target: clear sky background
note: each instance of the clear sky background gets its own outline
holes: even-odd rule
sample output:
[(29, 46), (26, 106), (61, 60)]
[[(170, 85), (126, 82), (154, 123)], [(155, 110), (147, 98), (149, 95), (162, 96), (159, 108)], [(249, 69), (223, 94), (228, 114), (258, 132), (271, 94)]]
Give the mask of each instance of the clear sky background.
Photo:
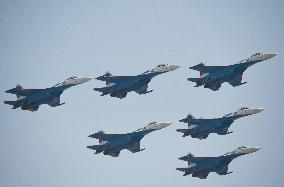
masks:
[[(64, 1), (0, 0), (0, 80), (1, 99), (0, 110), (1, 114), (0, 129), (0, 186), (10, 187), (53, 186), (107, 186), (150, 186), (190, 186), (283, 186), (284, 182), (283, 170), (284, 146), (283, 106), (284, 102), (283, 76), (284, 32), (283, 22), (284, 16), (284, 2), (280, 0), (276, 1), (245, 0), (227, 1), (190, 1), (186, 0), (172, 1), (131, 1)], [(65, 105), (54, 108), (44, 105), (36, 112), (13, 110), (2, 101), (17, 99), (4, 91), (20, 83), (26, 88), (45, 88), (62, 81), (71, 76), (100, 76), (107, 70), (116, 75), (135, 75), (162, 63), (177, 64), (183, 66), (176, 71), (161, 75), (153, 79), (149, 86), (155, 92), (140, 96), (132, 92), (123, 100), (107, 96), (103, 97), (92, 88), (104, 86), (103, 82), (93, 80), (65, 91), (61, 97)], [(253, 66), (246, 71), (243, 78), (248, 84), (234, 88), (225, 83), (217, 93), (203, 88), (194, 88), (194, 84), (185, 79), (189, 77), (197, 77), (198, 73), (187, 68), (200, 62), (210, 65), (229, 65), (248, 57), (256, 52), (279, 53), (277, 57)], [(96, 155), (85, 146), (97, 144), (97, 140), (86, 137), (99, 130), (111, 133), (126, 133), (144, 126), (153, 121), (169, 121), (173, 123), (170, 127), (151, 133), (142, 140), (141, 145), (147, 150), (134, 154), (123, 150), (118, 158), (102, 155)], [(211, 135), (205, 140), (184, 138), (174, 130), (187, 126), (177, 121), (190, 112), (197, 117), (209, 117), (220, 116), (236, 110), (242, 106), (266, 108), (262, 113), (237, 120), (231, 127), (234, 133), (226, 136)], [(231, 175), (223, 176), (211, 173), (206, 180), (184, 176), (174, 168), (187, 166), (185, 162), (179, 161), (177, 158), (191, 152), (197, 156), (216, 156), (233, 150), (242, 145), (263, 147), (258, 152), (235, 159), (228, 168), (235, 171)]]

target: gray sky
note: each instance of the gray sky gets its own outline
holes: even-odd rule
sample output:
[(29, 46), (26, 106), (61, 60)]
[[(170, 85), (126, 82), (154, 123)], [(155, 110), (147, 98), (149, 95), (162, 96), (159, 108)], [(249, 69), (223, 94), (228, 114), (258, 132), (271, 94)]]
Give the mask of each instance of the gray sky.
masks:
[[(21, 82), (25, 88), (46, 88), (64, 80), (70, 76), (99, 76), (108, 70), (117, 75), (135, 75), (162, 63), (177, 64), (183, 66), (176, 71), (161, 75), (152, 80), (149, 86), (155, 92), (142, 96), (132, 93), (122, 100), (108, 97), (100, 97), (98, 93), (93, 92), (92, 88), (103, 86), (103, 82), (93, 80), (85, 84), (74, 87), (63, 93), (61, 100), (67, 104), (53, 109), (43, 104), (37, 112), (30, 112), (10, 109), (8, 105), (0, 104), (1, 119), (0, 124), (0, 186), (10, 187), (51, 186), (170, 186), (280, 186), (284, 184), (283, 173), (284, 165), (282, 161), (284, 156), (283, 95), (284, 14), (284, 1), (239, 1), (181, 1), (93, 1), (21, 1), (1, 0), (0, 5), (0, 74), (1, 104), (5, 100), (14, 100), (15, 96), (3, 92)], [(256, 65), (247, 70), (242, 78), (249, 83), (235, 89), (226, 84), (217, 93), (203, 88), (193, 88), (194, 84), (187, 81), (186, 78), (199, 76), (197, 72), (188, 70), (189, 67), (202, 61), (209, 65), (228, 65), (247, 57), (256, 52), (277, 52), (281, 54), (271, 60)], [(152, 121), (173, 121), (173, 126), (153, 133), (145, 137), (141, 142), (146, 151), (134, 154), (123, 150), (119, 158), (95, 154), (85, 146), (99, 143), (94, 139), (86, 137), (100, 129), (110, 133), (120, 133), (133, 131)], [(256, 107), (265, 107), (265, 112), (238, 120), (230, 127), (235, 133), (225, 136), (210, 135), (207, 139), (202, 141), (190, 138), (183, 138), (175, 130), (186, 125), (177, 121), (190, 112), (197, 117), (221, 116), (243, 106)], [(233, 161), (228, 168), (235, 173), (223, 177), (212, 173), (206, 180), (183, 176), (174, 168), (187, 166), (185, 162), (176, 159), (190, 152), (198, 156), (216, 156), (232, 150), (242, 145), (263, 147), (259, 152), (241, 157)]]

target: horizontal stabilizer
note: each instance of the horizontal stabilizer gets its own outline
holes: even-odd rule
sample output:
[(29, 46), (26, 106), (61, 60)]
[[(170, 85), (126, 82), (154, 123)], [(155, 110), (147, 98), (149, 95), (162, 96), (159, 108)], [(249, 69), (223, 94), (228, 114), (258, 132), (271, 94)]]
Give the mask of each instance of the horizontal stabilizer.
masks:
[(100, 145), (93, 145), (91, 146), (87, 146), (87, 148), (94, 150), (95, 150), (99, 149)]
[(103, 87), (101, 88), (94, 88), (93, 90), (100, 92), (102, 92), (102, 95), (100, 96), (107, 95), (109, 93), (110, 89), (109, 87)]
[(190, 129), (178, 129), (176, 130), (177, 132), (186, 133), (190, 131)]
[(93, 90), (101, 92), (105, 92), (108, 88), (104, 87), (102, 88), (94, 88)]
[(15, 109), (21, 106), (21, 102), (17, 101), (4, 101), (5, 104), (12, 105), (13, 107), (13, 109)]
[(183, 172), (189, 171), (187, 170), (190, 168), (176, 168), (176, 170)]
[(203, 85), (203, 78), (189, 78), (186, 80), (193, 82), (197, 83), (196, 84), (195, 87), (198, 87)]
[(14, 105), (18, 102), (16, 101), (4, 101), (5, 104), (12, 105)]
[(16, 88), (14, 88), (12, 89), (4, 91), (7, 93), (16, 94), (16, 90), (17, 92)]
[(178, 129), (175, 131), (183, 133), (183, 136), (181, 137), (185, 137), (191, 135), (191, 129)]
[(203, 79), (201, 78), (189, 78), (186, 80), (197, 83), (201, 81)]

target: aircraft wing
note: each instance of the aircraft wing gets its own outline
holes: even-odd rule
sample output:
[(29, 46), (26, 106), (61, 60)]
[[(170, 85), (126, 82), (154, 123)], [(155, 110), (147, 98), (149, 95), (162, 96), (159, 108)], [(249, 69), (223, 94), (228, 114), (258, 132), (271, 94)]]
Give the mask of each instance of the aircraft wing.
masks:
[(135, 143), (132, 145), (133, 146), (127, 149), (133, 153), (138, 152), (139, 152), (145, 149), (146, 148), (142, 149), (140, 147), (140, 141)]
[(227, 82), (229, 83), (229, 84), (235, 87), (235, 86), (239, 86), (243, 84), (246, 84), (241, 82), (242, 80), (242, 74), (239, 74), (235, 76), (234, 79), (233, 79)]
[(112, 97), (116, 97), (122, 99), (126, 97), (128, 92), (124, 91), (119, 91), (117, 92), (113, 92), (109, 95)]
[(49, 106), (54, 107), (59, 106), (64, 104), (66, 103), (60, 103), (60, 96), (58, 97), (56, 97), (50, 100), (48, 104)]
[(109, 152), (104, 152), (105, 155), (109, 155), (113, 157), (118, 157), (120, 153), (120, 151), (107, 151)]
[(221, 170), (216, 171), (216, 173), (220, 175), (224, 175), (228, 174), (228, 165), (225, 165), (225, 166), (220, 169)]
[(94, 138), (105, 141), (109, 141), (109, 140), (117, 138), (123, 136), (125, 136), (125, 134), (106, 134), (101, 132), (97, 132), (97, 133), (90, 135), (89, 136), (89, 137)]
[(216, 91), (220, 89), (222, 83), (220, 83), (216, 82), (216, 83), (212, 85), (209, 87), (207, 87), (213, 91)]
[(211, 160), (217, 158), (215, 157), (192, 157), (190, 160), (191, 163), (198, 162), (206, 161)]
[(206, 124), (214, 122), (217, 118), (207, 119), (199, 118), (200, 119), (195, 119), (191, 122), (193, 123), (191, 124), (200, 125)]
[(152, 92), (153, 90), (148, 91), (148, 85), (147, 84), (142, 86), (138, 89), (136, 90), (135, 91), (135, 92), (141, 95), (142, 94), (146, 94)]
[(217, 158), (215, 157), (194, 157), (186, 158), (186, 156), (179, 158), (184, 161), (186, 161), (190, 163), (199, 163), (203, 161), (206, 161), (211, 160)]
[(129, 80), (136, 78), (136, 76), (102, 76), (95, 78), (98, 80), (105, 81), (111, 83), (117, 83)]
[(203, 133), (199, 134), (192, 134), (191, 136), (192, 138), (196, 138), (201, 139), (199, 140), (206, 139), (209, 135), (209, 133)]
[(217, 134), (222, 135), (224, 135), (232, 133), (234, 131), (230, 131), (229, 133), (228, 129), (229, 131), (229, 127), (224, 127), (226, 128), (223, 128), (217, 131)]
[(28, 110), (34, 112), (32, 111), (37, 111), (39, 107), (39, 105), (32, 105), (28, 107)]
[(214, 73), (214, 72), (222, 70), (227, 68), (229, 66), (206, 66), (202, 63), (199, 64), (191, 67), (189, 68), (191, 69), (205, 73)]
[(34, 94), (36, 94), (43, 91), (44, 90), (46, 89), (26, 89), (18, 90), (15, 88), (12, 89), (8, 90), (7, 89), (6, 93), (16, 94), (20, 96), (26, 96)]
[(204, 171), (202, 172), (197, 172), (192, 174), (193, 177), (197, 177), (201, 179), (206, 179), (209, 173), (208, 171)]

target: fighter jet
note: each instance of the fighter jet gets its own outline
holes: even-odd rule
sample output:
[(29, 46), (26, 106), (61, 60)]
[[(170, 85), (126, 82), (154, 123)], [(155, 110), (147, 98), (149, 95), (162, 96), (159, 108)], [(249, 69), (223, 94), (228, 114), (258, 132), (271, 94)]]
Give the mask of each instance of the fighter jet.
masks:
[(133, 132), (124, 134), (106, 134), (102, 131), (100, 131), (94, 134), (87, 136), (89, 137), (99, 139), (99, 145), (87, 146), (87, 148), (91, 149), (96, 151), (95, 154), (99, 154), (99, 153), (103, 152), (104, 155), (109, 155), (113, 157), (118, 157), (120, 153), (121, 150), (126, 149), (127, 149), (133, 153), (139, 152), (144, 150), (145, 148), (141, 149), (140, 146), (140, 142), (143, 137), (148, 134), (152, 132), (169, 126), (172, 123), (164, 122), (153, 122), (142, 128), (141, 128)]
[(179, 120), (181, 122), (188, 123), (188, 128), (186, 129), (177, 129), (177, 132), (179, 132), (183, 133), (183, 137), (189, 136), (189, 134), (192, 138), (205, 139), (206, 139), (210, 133), (216, 133), (219, 135), (224, 135), (232, 133), (233, 131), (228, 132), (228, 130), (231, 125), (235, 120), (243, 117), (246, 116), (258, 113), (264, 110), (263, 108), (252, 108), (242, 107), (242, 108), (238, 110), (235, 112), (227, 114), (220, 118), (202, 119), (204, 118), (195, 119), (190, 113), (186, 118)]
[(256, 53), (250, 57), (235, 64), (227, 66), (206, 66), (202, 63), (199, 64), (189, 68), (200, 72), (200, 78), (188, 78), (187, 80), (191, 81), (196, 83), (195, 87), (199, 87), (204, 85), (204, 88), (208, 88), (214, 91), (220, 90), (219, 89), (224, 82), (227, 82), (234, 87), (242, 85), (248, 83), (246, 82), (242, 82), (242, 76), (245, 70), (249, 67), (259, 62), (270, 59), (277, 55), (278, 54), (268, 54)]
[(146, 94), (152, 92), (153, 90), (148, 91), (148, 84), (151, 80), (153, 78), (158, 75), (171, 71), (173, 71), (180, 67), (181, 66), (175, 65), (168, 65), (162, 64), (157, 66), (153, 69), (147, 71), (141, 74), (134, 76), (113, 76), (111, 73), (107, 72), (102, 76), (96, 78), (97, 80), (106, 81), (106, 87), (98, 88), (94, 88), (95, 91), (98, 91), (102, 93), (101, 96), (108, 95), (108, 94), (112, 97), (116, 97), (121, 99), (126, 97), (127, 93), (130, 92), (134, 91), (139, 94)]
[(37, 111), (40, 105), (45, 104), (47, 104), (52, 107), (56, 107), (64, 104), (66, 103), (60, 103), (60, 96), (64, 91), (65, 90), (73, 86), (84, 83), (92, 79), (92, 78), (88, 77), (80, 78), (73, 76), (63, 82), (55, 85), (49, 88), (41, 89), (24, 89), (21, 85), (17, 85), (16, 88), (11, 89), (6, 91), (6, 93), (16, 94), (18, 100), (14, 101), (4, 101), (5, 104), (12, 105), (14, 110), (15, 109), (21, 107), (22, 110)]
[(226, 175), (232, 173), (232, 171), (228, 172), (228, 166), (232, 160), (240, 156), (258, 151), (261, 148), (257, 147), (250, 147), (250, 148), (243, 146), (240, 147), (233, 151), (217, 157), (196, 157), (192, 154), (190, 153), (185, 156), (179, 158), (180, 160), (187, 161), (188, 163), (188, 167), (184, 168), (176, 168), (176, 170), (184, 172), (184, 176), (186, 176), (192, 174), (192, 177), (197, 177), (201, 179), (206, 179), (209, 173), (211, 172), (215, 172), (220, 175)]

